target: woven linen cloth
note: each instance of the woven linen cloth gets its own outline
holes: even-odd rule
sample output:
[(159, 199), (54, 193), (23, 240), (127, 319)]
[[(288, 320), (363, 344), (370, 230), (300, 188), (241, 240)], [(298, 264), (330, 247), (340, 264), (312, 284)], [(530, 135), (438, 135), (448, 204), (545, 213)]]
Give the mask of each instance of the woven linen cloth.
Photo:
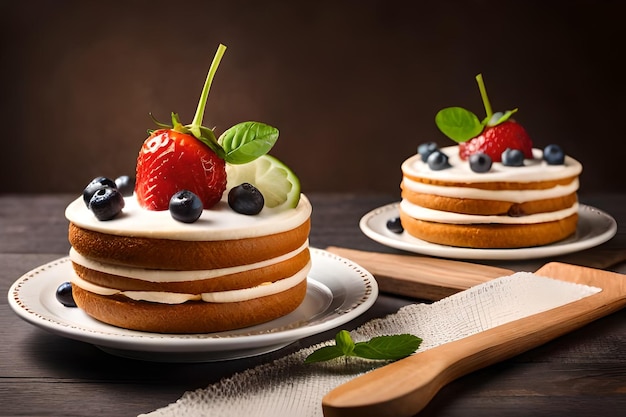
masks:
[[(317, 348), (334, 343), (332, 339), (316, 345), (302, 349), (273, 361), (233, 375), (207, 387), (185, 393), (177, 402), (139, 417), (194, 416), (223, 417), (239, 417), (243, 416), (268, 417), (296, 416), (303, 417), (322, 417), (322, 397), (336, 387), (374, 368), (385, 365), (385, 361), (372, 361), (355, 358), (340, 358), (321, 363), (305, 364), (304, 359)], [(351, 335), (355, 342), (368, 340), (377, 336), (410, 333), (423, 339), (419, 352), (481, 332), (503, 324), (569, 303), (601, 291), (597, 288), (543, 277), (531, 273), (519, 272), (512, 275), (489, 281), (430, 304), (417, 303), (402, 307), (398, 312), (379, 319), (374, 319), (352, 331)]]

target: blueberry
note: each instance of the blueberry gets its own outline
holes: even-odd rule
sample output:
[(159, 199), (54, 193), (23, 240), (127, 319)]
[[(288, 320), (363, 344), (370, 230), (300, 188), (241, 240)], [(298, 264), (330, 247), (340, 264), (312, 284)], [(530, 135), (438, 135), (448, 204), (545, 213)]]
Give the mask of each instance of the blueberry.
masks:
[(90, 200), (88, 207), (94, 214), (98, 220), (105, 221), (110, 220), (117, 216), (122, 210), (125, 204), (122, 194), (115, 188), (106, 186), (99, 189), (95, 192)]
[(132, 196), (134, 191), (135, 185), (135, 178), (127, 175), (122, 175), (115, 179), (115, 183), (117, 188), (124, 197)]
[(437, 144), (434, 142), (425, 142), (427, 143), (423, 143), (418, 146), (418, 154), (420, 154), (422, 162), (427, 162), (429, 155), (438, 149)]
[(560, 165), (564, 164), (565, 155), (564, 152), (560, 146), (553, 144), (545, 146), (543, 154), (543, 159), (550, 165)]
[(401, 217), (394, 217), (396, 218), (389, 219), (386, 224), (387, 229), (394, 233), (401, 234), (404, 230), (404, 229), (401, 223), (400, 218)]
[(248, 183), (243, 183), (231, 189), (228, 194), (228, 204), (233, 210), (241, 214), (252, 215), (258, 214), (263, 209), (264, 203), (264, 198), (261, 192), (254, 186)]
[(523, 166), (524, 162), (524, 155), (522, 151), (515, 149), (507, 148), (502, 154), (501, 159), (503, 165), (508, 166)]
[(197, 195), (190, 191), (186, 190), (180, 190), (171, 197), (169, 204), (169, 208), (170, 214), (175, 220), (186, 223), (192, 223), (198, 220), (203, 211), (203, 205), (201, 200)]
[(446, 154), (438, 150), (436, 150), (429, 155), (427, 160), (428, 166), (429, 164), (430, 169), (437, 171), (445, 169), (450, 167), (450, 164), (448, 162), (448, 158)]
[(77, 307), (77, 306), (73, 297), (72, 286), (70, 282), (64, 282), (60, 284), (56, 291), (56, 298), (60, 303), (66, 307)]
[(484, 153), (476, 153), (469, 156), (469, 162), (471, 170), (477, 173), (483, 173), (488, 172), (491, 168), (492, 164), (492, 160), (490, 156)]
[(86, 205), (89, 206), (89, 203), (94, 193), (98, 190), (106, 186), (113, 188), (117, 187), (114, 181), (106, 177), (101, 176), (95, 178), (87, 185), (83, 191), (83, 199)]

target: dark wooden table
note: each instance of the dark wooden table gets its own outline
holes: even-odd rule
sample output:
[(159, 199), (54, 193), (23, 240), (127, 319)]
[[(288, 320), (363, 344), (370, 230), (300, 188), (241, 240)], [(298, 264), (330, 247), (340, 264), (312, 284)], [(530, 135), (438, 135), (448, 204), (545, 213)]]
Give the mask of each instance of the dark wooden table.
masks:
[[(0, 195), (0, 287), (4, 295), (0, 301), (0, 416), (132, 416), (159, 408), (177, 400), (186, 391), (202, 388), (223, 377), (270, 360), (313, 343), (333, 337), (337, 329), (299, 341), (279, 351), (251, 358), (214, 363), (194, 364), (151, 363), (112, 356), (88, 344), (57, 336), (24, 322), (8, 307), (6, 295), (11, 284), (23, 274), (40, 265), (66, 255), (69, 247), (66, 237), (67, 223), (63, 216), (64, 207), (75, 196), (61, 195)], [(622, 310), (574, 332), (514, 358), (466, 376), (445, 387), (419, 416), (621, 416), (626, 408), (626, 310)], [(360, 217), (370, 210), (396, 200), (396, 196), (314, 194), (309, 196), (314, 206), (311, 246), (322, 248), (332, 245), (365, 250), (400, 253), (370, 240), (357, 228)], [(626, 250), (626, 194), (581, 195), (582, 202), (607, 211), (618, 221), (618, 235), (605, 245)], [(351, 329), (372, 318), (395, 312), (401, 306), (414, 301), (382, 293), (374, 306), (366, 313), (341, 328)], [(548, 259), (523, 262), (499, 262), (494, 264), (517, 270), (533, 270)], [(625, 263), (608, 268), (626, 274)]]

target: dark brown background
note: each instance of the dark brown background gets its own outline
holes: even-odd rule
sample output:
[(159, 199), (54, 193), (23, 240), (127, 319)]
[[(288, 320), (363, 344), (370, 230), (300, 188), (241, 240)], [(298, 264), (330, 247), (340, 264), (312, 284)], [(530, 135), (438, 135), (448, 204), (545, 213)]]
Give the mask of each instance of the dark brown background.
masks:
[(148, 112), (166, 121), (171, 111), (178, 112), (185, 123), (191, 122), (208, 68), (219, 42), (228, 46), (211, 91), (204, 123), (220, 132), (240, 121), (259, 120), (280, 128), (281, 136), (272, 153), (287, 162), (301, 178), (304, 191), (356, 192), (367, 191), (398, 193), (399, 165), (423, 141), (434, 140), (443, 145), (452, 143), (437, 130), (432, 119), (440, 108), (458, 104), (482, 116), (484, 111), (474, 77), (482, 71), (494, 110), (520, 109), (516, 117), (526, 127), (539, 148), (554, 141), (584, 163), (581, 192), (624, 191), (625, 144), (624, 17), (620, 1), (417, 1), (285, 1), (247, 2), (236, 0), (214, 1), (1, 1), (1, 106), (3, 126), (2, 150), (0, 154), (0, 192), (79, 192), (93, 176), (132, 173), (138, 149), (152, 125)]

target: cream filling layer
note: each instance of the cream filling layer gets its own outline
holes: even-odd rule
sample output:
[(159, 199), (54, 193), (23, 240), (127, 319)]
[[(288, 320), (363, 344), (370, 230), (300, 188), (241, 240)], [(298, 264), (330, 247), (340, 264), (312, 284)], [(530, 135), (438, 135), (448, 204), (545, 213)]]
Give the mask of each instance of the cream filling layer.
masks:
[(533, 190), (486, 190), (475, 188), (434, 185), (417, 182), (405, 177), (402, 181), (402, 187), (414, 192), (425, 194), (456, 198), (502, 201), (518, 203), (561, 197), (569, 195), (576, 192), (579, 187), (579, 182), (577, 176), (573, 181), (566, 185), (558, 185), (549, 189)]
[(549, 165), (542, 159), (543, 153), (540, 149), (533, 149), (533, 159), (525, 159), (523, 167), (510, 167), (497, 162), (493, 163), (491, 170), (486, 173), (477, 173), (472, 171), (468, 162), (460, 159), (458, 146), (451, 146), (440, 149), (448, 156), (451, 167), (438, 171), (434, 171), (429, 168), (428, 164), (423, 162), (419, 154), (413, 155), (402, 163), (401, 168), (404, 174), (422, 178), (463, 183), (498, 182), (530, 182), (547, 181), (578, 176), (582, 171), (582, 164), (570, 156), (566, 156), (563, 165)]
[(298, 227), (309, 219), (312, 211), (311, 204), (303, 193), (296, 208), (280, 211), (265, 208), (258, 214), (253, 216), (240, 214), (232, 210), (224, 197), (217, 205), (208, 210), (204, 210), (199, 219), (193, 223), (182, 223), (173, 219), (168, 210), (162, 211), (154, 211), (142, 209), (134, 196), (125, 198), (125, 206), (122, 212), (112, 220), (100, 222), (86, 206), (81, 196), (68, 205), (65, 211), (66, 218), (77, 226), (90, 230), (113, 235), (122, 236), (154, 238), (189, 241), (206, 241), (231, 240), (264, 236), (288, 231)]
[(70, 280), (72, 284), (90, 292), (104, 296), (109, 296), (120, 294), (137, 301), (145, 301), (163, 304), (181, 304), (188, 301), (201, 301), (213, 303), (226, 303), (246, 301), (279, 293), (294, 287), (307, 278), (307, 275), (311, 268), (311, 261), (305, 267), (295, 274), (289, 277), (273, 282), (265, 283), (251, 288), (198, 294), (191, 294), (168, 292), (146, 291), (123, 291), (96, 285), (82, 279), (72, 272)]
[(578, 212), (578, 203), (576, 203), (569, 208), (562, 210), (517, 217), (492, 215), (472, 215), (434, 210), (416, 205), (406, 200), (402, 200), (400, 204), (400, 209), (410, 217), (421, 220), (441, 223), (456, 224), (534, 224), (560, 220), (568, 217)]
[(282, 262), (294, 257), (308, 248), (308, 239), (301, 247), (278, 257), (250, 264), (218, 269), (206, 270), (183, 271), (161, 270), (129, 267), (110, 264), (99, 262), (80, 255), (74, 248), (70, 249), (69, 256), (72, 261), (84, 267), (101, 272), (113, 275), (136, 279), (151, 282), (178, 282), (202, 280), (215, 278), (265, 267)]

